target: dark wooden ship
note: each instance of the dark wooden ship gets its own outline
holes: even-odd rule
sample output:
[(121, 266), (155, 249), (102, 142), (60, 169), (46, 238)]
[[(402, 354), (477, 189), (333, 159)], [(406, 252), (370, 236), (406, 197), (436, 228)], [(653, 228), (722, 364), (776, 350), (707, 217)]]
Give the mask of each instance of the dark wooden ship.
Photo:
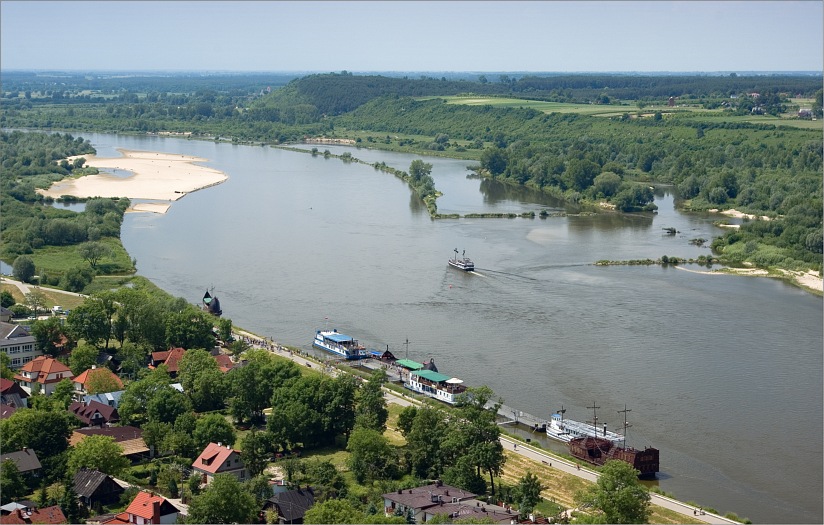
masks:
[(630, 447), (625, 447), (618, 445), (607, 439), (591, 436), (579, 438), (574, 438), (569, 443), (570, 453), (575, 457), (596, 465), (602, 465), (611, 460), (620, 460), (628, 463), (638, 470), (640, 478), (655, 478), (659, 468), (659, 450), (651, 447), (640, 450)]
[[(574, 438), (568, 442), (569, 449), (572, 456), (596, 465), (603, 465), (610, 460), (619, 460), (630, 464), (639, 472), (639, 478), (654, 479), (659, 469), (659, 450), (652, 447), (646, 447), (643, 451), (630, 447), (626, 447), (626, 432), (631, 425), (627, 422), (626, 414), (632, 410), (625, 408), (618, 413), (624, 413), (623, 432), (624, 439), (621, 445), (605, 437), (589, 436)], [(587, 407), (593, 409), (593, 424), (596, 429), (598, 419), (595, 409), (599, 408), (593, 403), (593, 407)]]

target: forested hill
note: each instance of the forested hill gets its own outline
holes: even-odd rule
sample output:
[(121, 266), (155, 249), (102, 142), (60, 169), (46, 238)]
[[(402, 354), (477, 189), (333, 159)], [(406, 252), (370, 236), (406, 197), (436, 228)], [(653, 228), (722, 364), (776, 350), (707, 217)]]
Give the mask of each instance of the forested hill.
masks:
[(259, 100), (249, 109), (253, 112), (280, 111), (285, 114), (290, 110), (299, 109), (305, 117), (318, 118), (324, 115), (337, 115), (351, 111), (374, 99), (389, 95), (402, 97), (445, 96), (469, 92), (491, 95), (509, 93), (509, 85), (497, 84), (485, 84), (463, 80), (434, 79), (426, 77), (418, 79), (398, 78), (377, 75), (363, 76), (343, 72), (337, 73), (312, 75), (291, 81), (288, 85)]
[(424, 76), (416, 79), (371, 75), (364, 76), (343, 72), (312, 75), (293, 80), (286, 86), (256, 101), (249, 110), (256, 119), (270, 119), (293, 123), (308, 123), (325, 116), (332, 116), (350, 112), (368, 102), (384, 96), (405, 97), (443, 96), (463, 94), (514, 96), (539, 100), (607, 103), (614, 98), (637, 100), (687, 96), (698, 99), (710, 97), (716, 98), (753, 92), (811, 96), (821, 85), (821, 77), (809, 75), (727, 76), (690, 75), (678, 76), (587, 74), (568, 75), (525, 76), (518, 79), (503, 75), (491, 83), (484, 75), (480, 75), (477, 81), (440, 79)]

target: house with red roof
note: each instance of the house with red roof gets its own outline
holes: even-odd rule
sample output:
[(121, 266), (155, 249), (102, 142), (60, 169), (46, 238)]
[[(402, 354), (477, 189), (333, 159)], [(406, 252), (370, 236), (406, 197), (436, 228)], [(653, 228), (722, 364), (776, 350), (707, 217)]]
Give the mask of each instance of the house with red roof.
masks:
[[(88, 384), (94, 384), (94, 381), (110, 379), (113, 386), (116, 386), (111, 391), (123, 390), (123, 383), (121, 379), (109, 369), (105, 367), (96, 367), (96, 365), (90, 369), (86, 370), (72, 380), (75, 388), (75, 395), (77, 399), (88, 394)], [(106, 384), (101, 381), (97, 384)], [(100, 390), (94, 393), (101, 393)]]
[(167, 351), (153, 352), (152, 355), (151, 368), (155, 368), (163, 364), (165, 364), (171, 377), (176, 377), (179, 370), (179, 363), (186, 351), (184, 348), (178, 347)]
[(9, 407), (18, 408), (22, 408), (27, 407), (27, 398), (30, 397), (16, 382), (5, 378), (0, 378), (0, 403)]
[(241, 452), (221, 443), (209, 443), (192, 465), (193, 471), (193, 475), (197, 474), (201, 475), (202, 483), (207, 484), (212, 482), (216, 474), (232, 474), (242, 481), (247, 480), (247, 473), (241, 457)]
[(221, 372), (225, 373), (234, 368), (237, 365), (232, 360), (230, 356), (226, 354), (218, 354), (213, 356), (216, 361)]
[(41, 508), (27, 507), (14, 509), (10, 514), (0, 516), (0, 524), (64, 524), (68, 521), (58, 505)]
[(27, 393), (31, 394), (35, 384), (39, 384), (41, 393), (49, 395), (53, 392), (57, 384), (62, 380), (67, 378), (71, 380), (74, 376), (70, 369), (62, 363), (50, 357), (44, 356), (40, 356), (25, 364), (14, 378)]
[(173, 524), (177, 522), (177, 518), (180, 510), (163, 497), (144, 491), (140, 491), (135, 497), (125, 511), (108, 520), (101, 522), (101, 525), (122, 525)]

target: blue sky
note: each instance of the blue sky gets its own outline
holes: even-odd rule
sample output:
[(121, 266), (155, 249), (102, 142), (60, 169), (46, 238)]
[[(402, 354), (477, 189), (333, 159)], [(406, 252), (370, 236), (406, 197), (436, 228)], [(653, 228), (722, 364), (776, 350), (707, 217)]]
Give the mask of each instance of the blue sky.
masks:
[(708, 71), (821, 71), (824, 66), (824, 3), (820, 1), (638, 1), (634, 2), (488, 1), (375, 1), (357, 2), (335, 1), (197, 1), (185, 2), (163, 1), (29, 1), (3, 0), (0, 4), (0, 65), (1, 69), (214, 71), (493, 71), (577, 72), (590, 71)]

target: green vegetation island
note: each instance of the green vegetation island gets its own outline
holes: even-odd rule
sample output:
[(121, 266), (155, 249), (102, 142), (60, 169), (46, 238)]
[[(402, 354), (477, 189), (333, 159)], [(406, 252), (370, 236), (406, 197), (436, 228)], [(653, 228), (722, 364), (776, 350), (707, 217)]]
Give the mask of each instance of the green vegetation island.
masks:
[[(34, 390), (28, 406), (0, 421), (4, 450), (36, 450), (44, 471), (39, 479), (27, 477), (11, 462), (2, 462), (2, 503), (17, 497), (60, 507), (68, 521), (127, 509), (140, 487), (189, 504), (189, 522), (277, 522), (277, 510), (262, 511), (271, 492), (268, 481), (275, 471), (292, 487), (313, 486), (316, 502), (304, 518), (307, 523), (410, 523), (408, 512), (385, 516), (384, 495), (439, 480), (525, 517), (538, 514), (567, 522), (705, 522), (652, 505), (630, 470), (608, 463), (596, 485), (525, 460), (502, 446), (494, 412), (483, 408), (496, 397), (485, 386), (470, 390), (455, 408), (427, 404), (405, 407), (387, 405), (382, 392), (387, 378), (379, 371), (359, 381), (353, 374), (296, 365), (291, 358), (300, 351), (254, 343), (227, 319), (219, 319), (135, 276), (136, 264), (120, 243), (120, 229), (129, 197), (48, 196), (51, 185), (97, 175), (98, 169), (86, 160), (96, 152), (82, 132), (153, 134), (278, 147), (317, 142), (309, 154), (331, 156), (324, 143), (466, 159), (478, 175), (542, 191), (567, 203), (566, 213), (648, 213), (654, 210), (651, 185), (672, 186), (680, 208), (746, 214), (745, 223), (710, 242), (714, 255), (690, 262), (702, 265), (720, 264), (773, 275), (795, 272), (820, 278), (822, 270), (822, 92), (820, 75), (726, 76), (560, 75), (487, 78), (415, 78), (335, 73), (293, 78), (284, 75), (166, 76), (4, 72), (0, 97), (0, 159), (3, 171), (0, 183), (0, 258), (12, 266), (15, 279), (30, 285), (27, 293), (8, 283), (2, 283), (2, 306), (30, 327), (36, 349), (77, 376), (98, 367), (115, 369), (119, 374), (90, 388), (97, 393), (122, 388), (118, 424), (139, 428), (154, 457), (133, 463), (122, 461), (123, 449), (107, 437), (68, 444), (80, 421), (68, 411), (75, 386), (68, 379), (59, 382), (48, 396)], [(219, 474), (205, 487), (190, 468), (210, 442), (239, 447), (248, 472), (246, 481)], [(126, 480), (134, 486), (112, 503), (78, 507), (72, 476), (86, 467)], [(430, 164), (415, 159), (407, 172), (373, 165), (406, 180), (426, 204), (433, 220), (460, 217), (439, 215)], [(658, 260), (598, 261), (592, 264), (682, 264), (664, 254)], [(82, 213), (51, 207), (55, 200), (85, 199)], [(0, 352), (0, 375), (10, 381), (16, 372), (6, 352)], [(158, 354), (187, 349), (173, 369)], [(625, 486), (621, 497), (609, 498), (609, 483)], [(69, 314), (40, 315), (60, 304)], [(215, 348), (230, 359), (231, 366), (209, 354)], [(443, 514), (434, 523), (463, 521)], [(493, 522), (487, 517), (466, 518), (467, 523)], [(356, 154), (344, 153), (341, 161), (358, 161)]]

